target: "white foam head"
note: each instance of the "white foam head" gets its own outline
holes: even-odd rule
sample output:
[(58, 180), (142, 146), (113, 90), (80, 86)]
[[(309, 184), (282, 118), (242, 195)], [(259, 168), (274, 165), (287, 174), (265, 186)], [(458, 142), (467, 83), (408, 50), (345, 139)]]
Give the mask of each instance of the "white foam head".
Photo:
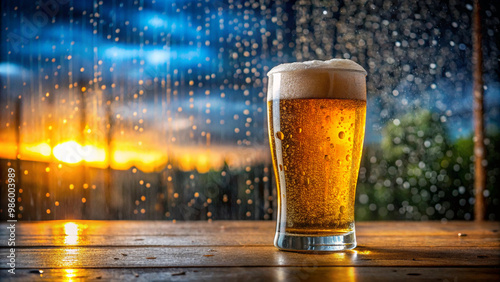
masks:
[(311, 61), (278, 65), (269, 71), (268, 100), (279, 99), (295, 99), (314, 98), (347, 99), (366, 100), (366, 70), (358, 64), (350, 60), (342, 59), (333, 59), (326, 61)]

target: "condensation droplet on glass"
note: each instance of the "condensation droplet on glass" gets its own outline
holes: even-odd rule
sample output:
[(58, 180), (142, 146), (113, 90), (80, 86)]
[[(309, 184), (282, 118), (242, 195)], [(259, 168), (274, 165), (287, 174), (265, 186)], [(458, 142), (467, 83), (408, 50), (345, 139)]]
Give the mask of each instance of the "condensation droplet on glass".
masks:
[(327, 137), (326, 140), (329, 141), (332, 139), (329, 137)]
[(280, 163), (279, 166), (280, 171), (284, 170), (283, 169), (282, 165)]
[(340, 139), (343, 139), (345, 137), (345, 133), (342, 131), (338, 133), (340, 134), (338, 135)]
[(324, 158), (326, 161), (329, 161), (330, 159), (328, 155), (325, 155)]
[(284, 134), (280, 131), (279, 130), (276, 134), (276, 137), (281, 140), (285, 139), (284, 138)]
[(344, 213), (345, 212), (345, 208), (346, 207), (342, 206), (340, 208), (340, 213)]
[(331, 118), (328, 114), (326, 117), (326, 122), (331, 122)]
[(302, 133), (302, 128), (299, 127), (297, 130), (298, 133)]
[(351, 156), (349, 155), (350, 154), (346, 155), (346, 160), (349, 161), (351, 160)]
[(330, 143), (330, 148), (334, 149), (332, 148), (334, 148), (334, 144), (332, 143)]
[(340, 166), (342, 164), (341, 160), (337, 160), (337, 164)]

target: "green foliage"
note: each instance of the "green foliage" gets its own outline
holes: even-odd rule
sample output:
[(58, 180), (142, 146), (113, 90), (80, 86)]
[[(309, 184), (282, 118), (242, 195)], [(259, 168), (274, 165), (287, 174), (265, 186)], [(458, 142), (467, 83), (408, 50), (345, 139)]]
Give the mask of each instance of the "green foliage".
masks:
[[(473, 146), (472, 137), (456, 140), (452, 145), (445, 124), (441, 122), (438, 115), (427, 110), (417, 110), (387, 124), (383, 130), (383, 139), (380, 147), (372, 146), (366, 147), (363, 155), (362, 166), (358, 183), (356, 215), (358, 220), (395, 219), (411, 219), (416, 220), (439, 219), (472, 219), (475, 199), (473, 189)], [(487, 139), (488, 179), (487, 191), (488, 217), (492, 219), (500, 218), (499, 199), (499, 192), (494, 187), (500, 174), (497, 164), (500, 160), (498, 148), (500, 134), (497, 132)]]

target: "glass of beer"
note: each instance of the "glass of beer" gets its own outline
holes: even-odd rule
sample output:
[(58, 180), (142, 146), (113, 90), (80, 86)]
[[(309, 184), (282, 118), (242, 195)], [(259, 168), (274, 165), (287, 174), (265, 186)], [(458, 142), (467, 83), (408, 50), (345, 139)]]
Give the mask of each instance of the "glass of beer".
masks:
[(278, 202), (277, 224), (274, 245), (281, 250), (304, 251), (338, 251), (356, 248), (354, 215), (355, 193), (363, 145), (366, 110), (366, 72), (361, 66), (350, 60), (334, 59), (327, 61), (312, 61), (300, 63), (282, 64), (272, 69), (268, 74), (269, 78), (267, 102), (268, 112), (269, 138), (277, 186)]

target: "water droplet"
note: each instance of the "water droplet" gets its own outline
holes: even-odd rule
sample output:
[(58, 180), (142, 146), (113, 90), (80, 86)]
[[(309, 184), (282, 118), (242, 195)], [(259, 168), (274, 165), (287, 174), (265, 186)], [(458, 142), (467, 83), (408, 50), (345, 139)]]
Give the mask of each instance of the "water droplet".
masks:
[(327, 123), (331, 122), (331, 118), (328, 114), (326, 117), (326, 122), (329, 122)]
[(308, 177), (307, 179), (307, 183), (309, 186), (310, 183), (310, 179)]
[(329, 141), (332, 139), (329, 137), (327, 137), (326, 140)]
[(342, 118), (339, 120), (344, 121), (344, 117), (340, 117)]
[(302, 133), (302, 128), (299, 127), (297, 130), (298, 133)]
[(340, 208), (340, 213), (344, 213), (345, 212), (345, 208), (346, 207), (342, 206)]
[(280, 163), (279, 168), (279, 170), (282, 171), (283, 169), (282, 165)]
[(276, 134), (276, 137), (281, 140), (285, 139), (284, 138), (284, 134), (280, 131), (279, 130)]
[(340, 166), (342, 164), (341, 160), (337, 160), (337, 164)]
[(326, 161), (329, 161), (330, 159), (328, 155), (325, 155), (324, 158)]
[(351, 160), (351, 156), (349, 155), (350, 154), (346, 155), (346, 160), (349, 161)]
[(303, 171), (302, 174), (304, 176), (307, 174)]
[(350, 138), (349, 136), (348, 141), (351, 141), (351, 137)]
[(285, 164), (284, 169), (284, 171), (287, 171), (287, 168)]
[(330, 143), (330, 148), (334, 149), (332, 148), (334, 148), (334, 144), (332, 143)]
[(345, 137), (345, 133), (342, 131), (338, 133), (340, 134), (338, 135), (340, 139), (343, 139)]

